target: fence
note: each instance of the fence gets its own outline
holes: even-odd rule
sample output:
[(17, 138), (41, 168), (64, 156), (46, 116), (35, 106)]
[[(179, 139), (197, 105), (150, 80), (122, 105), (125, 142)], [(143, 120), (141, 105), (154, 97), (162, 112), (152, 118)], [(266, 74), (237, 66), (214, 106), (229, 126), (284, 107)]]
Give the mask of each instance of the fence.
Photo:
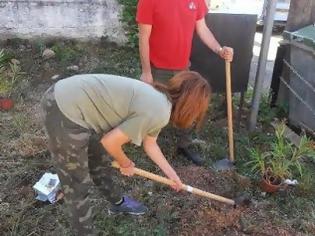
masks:
[[(282, 54), (278, 59), (282, 61), (280, 63), (276, 61), (275, 65), (282, 67), (282, 73), (278, 73), (280, 86), (278, 103), (287, 103), (289, 110), (289, 116), (288, 116), (290, 123), (303, 129), (305, 129), (314, 134), (315, 128), (315, 41), (314, 43), (315, 35), (315, 26), (312, 25), (295, 32), (287, 32), (283, 35), (287, 39), (288, 44), (279, 48), (280, 54)], [(285, 51), (287, 55), (283, 55), (281, 51)], [(277, 77), (274, 72), (274, 79)]]

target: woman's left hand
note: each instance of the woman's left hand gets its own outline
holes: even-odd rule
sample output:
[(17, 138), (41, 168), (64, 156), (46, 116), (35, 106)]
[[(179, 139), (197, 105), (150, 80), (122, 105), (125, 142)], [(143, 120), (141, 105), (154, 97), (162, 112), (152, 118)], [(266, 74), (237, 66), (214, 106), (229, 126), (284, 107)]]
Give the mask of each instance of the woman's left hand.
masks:
[(120, 170), (121, 174), (128, 176), (133, 176), (135, 172), (135, 164), (131, 161), (130, 160), (130, 164), (126, 166), (122, 165), (120, 165)]
[(234, 52), (233, 48), (229, 47), (225, 47), (225, 45), (222, 49), (222, 50), (219, 51), (219, 56), (223, 59), (228, 61), (231, 62), (233, 61)]

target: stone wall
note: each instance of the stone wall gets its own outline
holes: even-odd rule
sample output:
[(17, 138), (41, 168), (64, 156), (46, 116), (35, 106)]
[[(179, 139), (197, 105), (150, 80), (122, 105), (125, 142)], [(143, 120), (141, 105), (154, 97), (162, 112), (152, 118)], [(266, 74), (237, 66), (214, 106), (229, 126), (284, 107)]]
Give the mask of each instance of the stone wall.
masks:
[(120, 44), (124, 43), (126, 40), (122, 26), (119, 20), (119, 16), (121, 12), (121, 7), (116, 0), (0, 0), (0, 39), (13, 38), (17, 37), (30, 39), (39, 37), (44, 38), (58, 37), (79, 39), (84, 40), (99, 38), (103, 36), (107, 37), (109, 41), (114, 41)]

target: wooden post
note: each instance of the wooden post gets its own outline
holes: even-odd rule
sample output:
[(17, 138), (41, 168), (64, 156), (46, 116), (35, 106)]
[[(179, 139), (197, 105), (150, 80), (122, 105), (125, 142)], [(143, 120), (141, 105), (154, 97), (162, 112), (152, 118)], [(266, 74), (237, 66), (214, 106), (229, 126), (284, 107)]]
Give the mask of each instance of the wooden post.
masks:
[(229, 159), (232, 163), (235, 161), (234, 154), (234, 146), (233, 127), (232, 100), (231, 78), (231, 66), (230, 62), (226, 61), (225, 60), (226, 79), (226, 89), (227, 103), (228, 123), (228, 131), (229, 151)]
[(315, 1), (313, 0), (291, 0), (290, 6), (289, 13), (285, 30), (292, 32), (311, 24), (315, 23)]

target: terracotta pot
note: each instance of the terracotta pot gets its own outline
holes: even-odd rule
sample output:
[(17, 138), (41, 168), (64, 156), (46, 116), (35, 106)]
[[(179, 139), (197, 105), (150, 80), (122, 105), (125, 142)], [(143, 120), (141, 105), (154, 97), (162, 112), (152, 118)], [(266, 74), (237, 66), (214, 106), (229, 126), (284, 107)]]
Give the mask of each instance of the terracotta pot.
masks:
[(3, 110), (7, 111), (13, 108), (14, 104), (13, 100), (9, 98), (3, 98), (1, 99), (0, 100), (0, 109)]
[(271, 176), (268, 176), (264, 175), (260, 183), (260, 187), (264, 192), (273, 193), (278, 191), (282, 186), (282, 182), (280, 178), (276, 178)]

